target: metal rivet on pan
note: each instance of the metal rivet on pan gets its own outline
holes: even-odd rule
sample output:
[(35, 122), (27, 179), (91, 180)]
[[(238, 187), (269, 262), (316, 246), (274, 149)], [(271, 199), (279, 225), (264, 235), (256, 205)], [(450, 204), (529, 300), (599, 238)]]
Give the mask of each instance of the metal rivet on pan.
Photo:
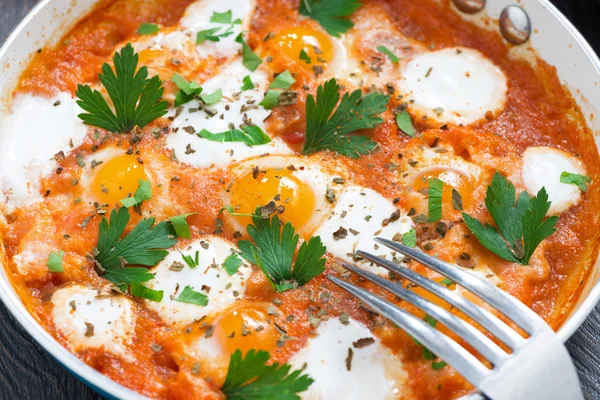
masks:
[(472, 14), (482, 11), (486, 4), (486, 0), (453, 0), (454, 5), (461, 11), (465, 13)]
[(501, 13), (499, 22), (500, 26), (500, 30), (504, 38), (511, 43), (518, 45), (525, 43), (529, 39), (531, 32), (531, 23), (527, 13), (520, 7), (515, 5), (512, 5), (505, 8)]

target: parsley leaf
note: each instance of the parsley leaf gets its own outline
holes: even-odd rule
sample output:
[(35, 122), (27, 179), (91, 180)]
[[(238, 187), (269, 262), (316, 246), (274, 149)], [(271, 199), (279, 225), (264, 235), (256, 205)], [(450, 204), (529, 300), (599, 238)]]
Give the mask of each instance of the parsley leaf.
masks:
[(455, 282), (448, 278), (443, 278), (440, 282), (440, 284), (447, 286), (451, 286), (456, 284)]
[(279, 90), (275, 90), (271, 89), (266, 92), (264, 99), (258, 104), (260, 105), (264, 108), (268, 110), (270, 110), (274, 108), (279, 105), (279, 99), (283, 91)]
[(354, 26), (349, 17), (362, 6), (360, 0), (301, 0), (299, 10), (300, 14), (307, 16), (320, 23), (327, 32), (333, 36), (338, 37), (343, 33), (347, 31)]
[(415, 228), (411, 228), (410, 230), (402, 235), (402, 243), (407, 246), (413, 248), (416, 246), (417, 242), (417, 237)]
[(377, 50), (382, 53), (388, 56), (391, 62), (394, 63), (398, 63), (401, 59), (398, 57), (390, 50), (386, 47), (382, 45), (378, 46), (377, 45)]
[(399, 129), (409, 137), (415, 137), (415, 133), (410, 114), (406, 111), (403, 111), (396, 116), (396, 122)]
[(215, 11), (210, 18), (210, 22), (217, 23), (225, 24), (229, 24), (232, 23), (232, 10), (228, 10), (228, 11), (221, 13), (219, 13)]
[(334, 113), (334, 109), (339, 99), (339, 87), (335, 79), (331, 79), (318, 87), (316, 101), (312, 94), (309, 94), (306, 100), (306, 140), (302, 153), (306, 155), (323, 150), (334, 151), (351, 158), (359, 158), (361, 154), (366, 154), (375, 149), (378, 144), (365, 136), (349, 136), (349, 134), (359, 130), (373, 128), (382, 123), (383, 119), (377, 116), (386, 110), (389, 96), (378, 93), (370, 93), (363, 97), (360, 89), (350, 94), (346, 93)]
[(217, 34), (217, 32), (221, 30), (220, 26), (215, 28), (211, 28), (204, 30), (198, 32), (196, 36), (196, 43), (197, 45), (201, 44), (207, 40), (215, 42), (220, 42), (220, 37), (224, 37), (228, 36), (233, 32)]
[(261, 128), (257, 126), (244, 125), (241, 130), (235, 129), (219, 133), (212, 133), (203, 128), (197, 135), (205, 139), (217, 142), (242, 142), (250, 146), (260, 145), (270, 143), (271, 139), (267, 134), (263, 132)]
[(148, 80), (148, 70), (146, 66), (137, 69), (138, 56), (129, 42), (120, 52), (116, 52), (113, 59), (114, 65), (114, 72), (109, 64), (105, 63), (102, 67), (102, 72), (99, 76), (100, 81), (105, 88), (114, 106), (114, 112), (98, 90), (93, 90), (87, 85), (78, 84), (76, 95), (78, 97), (77, 104), (86, 112), (77, 116), (86, 124), (99, 127), (112, 132), (126, 133), (136, 126), (142, 128), (154, 120), (166, 114), (168, 106), (168, 101), (160, 101), (164, 91), (160, 80), (157, 75)]
[(251, 71), (255, 71), (262, 62), (261, 58), (253, 52), (249, 45), (245, 41), (241, 33), (240, 33), (235, 40), (238, 43), (242, 44), (242, 62), (245, 67)]
[(528, 208), (525, 212), (522, 218), (523, 234), (523, 239), (525, 254), (522, 260), (523, 265), (527, 265), (533, 253), (537, 247), (545, 238), (550, 236), (556, 231), (555, 226), (558, 220), (558, 216), (552, 216), (544, 220), (547, 213), (550, 208), (551, 202), (548, 201), (548, 194), (543, 186), (536, 197), (532, 198)]
[(297, 370), (290, 373), (291, 365), (275, 363), (270, 366), (266, 364), (270, 357), (268, 352), (264, 351), (249, 350), (243, 358), (241, 350), (236, 350), (231, 356), (227, 375), (222, 390), (228, 400), (247, 400), (251, 399), (272, 400), (301, 400), (297, 394), (306, 390), (315, 381), (307, 375), (302, 375), (302, 370)]
[(288, 89), (292, 84), (296, 82), (296, 81), (288, 70), (285, 70), (285, 71), (276, 76), (272, 83), (270, 84), (269, 88), (272, 89)]
[(311, 59), (303, 48), (300, 52), (299, 55), (299, 60), (304, 61), (305, 61), (306, 64), (311, 64), (312, 60)]
[(288, 222), (281, 228), (280, 220), (276, 215), (271, 218), (262, 219), (258, 208), (252, 218), (253, 224), (247, 227), (248, 233), (256, 244), (246, 240), (239, 241), (238, 246), (242, 252), (241, 256), (249, 262), (258, 266), (263, 272), (276, 290), (281, 292), (302, 286), (325, 270), (325, 260), (323, 256), (326, 250), (319, 236), (313, 237), (307, 242), (303, 242), (298, 252), (293, 270), (292, 262), (299, 238), (292, 225)]
[(444, 182), (437, 178), (433, 178), (428, 181), (428, 206), (429, 222), (434, 222), (438, 221), (442, 219), (442, 197)]
[(169, 222), (170, 221), (177, 236), (186, 239), (190, 239), (192, 238), (189, 226), (187, 223), (187, 217), (188, 217), (197, 213), (188, 213), (169, 218)]
[(587, 183), (591, 181), (590, 178), (583, 175), (570, 173), (563, 170), (560, 177), (560, 183), (573, 184), (577, 185), (582, 192), (585, 192), (587, 189)]
[(444, 368), (447, 364), (445, 361), (441, 360), (442, 361), (432, 362), (431, 368), (432, 366), (432, 369), (438, 371)]
[(467, 226), (484, 247), (500, 257), (508, 261), (527, 265), (534, 251), (543, 240), (554, 233), (558, 217), (552, 216), (544, 220), (551, 204), (548, 200), (548, 196), (545, 187), (541, 189), (535, 197), (531, 198), (528, 193), (524, 192), (515, 200), (516, 193), (514, 185), (500, 174), (496, 173), (487, 189), (485, 203), (497, 227), (482, 223), (468, 214), (463, 212), (463, 218)]
[(211, 105), (215, 104), (221, 100), (223, 96), (222, 95), (222, 91), (223, 90), (219, 89), (214, 92), (209, 94), (204, 94), (200, 96), (203, 102), (207, 105)]
[(276, 77), (270, 85), (265, 97), (259, 104), (266, 109), (272, 109), (279, 105), (279, 99), (283, 91), (282, 89), (288, 89), (292, 84), (296, 82), (291, 74), (287, 69)]
[(148, 200), (152, 198), (152, 190), (151, 185), (149, 180), (139, 180), (137, 189), (133, 197), (128, 197), (121, 200), (120, 199), (120, 203), (125, 207), (131, 207), (139, 205), (145, 200)]
[(65, 253), (62, 249), (57, 252), (51, 252), (48, 258), (47, 263), (48, 270), (51, 272), (64, 272), (63, 264), (62, 264)]
[(225, 260), (224, 261), (223, 266), (228, 275), (230, 276), (234, 275), (242, 264), (243, 262), (241, 258), (236, 254), (232, 254), (228, 256), (227, 256)]
[(156, 24), (148, 23), (142, 23), (139, 28), (138, 27), (137, 33), (141, 35), (150, 35), (159, 32), (160, 28)]
[(466, 225), (483, 246), (505, 260), (512, 262), (518, 263), (519, 261), (512, 252), (510, 248), (509, 248), (501, 234), (492, 226), (488, 224), (483, 225), (480, 221), (470, 216), (469, 214), (463, 213), (463, 218)]
[[(123, 207), (118, 210), (112, 210), (110, 217), (110, 223), (104, 216), (99, 226), (99, 236), (96, 248), (97, 252), (95, 260), (105, 271), (104, 277), (116, 284), (127, 283), (132, 280), (143, 281), (135, 278), (137, 276), (147, 277), (144, 272), (152, 279), (153, 275), (148, 273), (145, 268), (124, 268), (124, 264), (130, 264), (150, 266), (154, 266), (164, 259), (168, 253), (165, 249), (169, 248), (178, 242), (172, 237), (173, 233), (169, 224), (165, 221), (159, 223), (154, 226), (155, 218), (142, 219), (124, 238), (120, 239), (130, 219), (129, 210)], [(136, 271), (125, 272), (129, 270), (144, 270)], [(115, 275), (115, 280), (110, 278)], [(125, 278), (120, 279), (121, 275)]]
[(176, 94), (175, 107), (185, 104), (192, 100), (202, 92), (202, 87), (196, 83), (192, 82), (189, 82), (179, 74), (174, 74), (171, 80), (180, 90)]
[(252, 78), (248, 75), (246, 75), (243, 79), (243, 84), (241, 88), (242, 91), (250, 90), (254, 88), (255, 86), (251, 79)]
[(195, 291), (192, 287), (188, 285), (184, 289), (175, 300), (179, 302), (187, 303), (196, 305), (200, 306), (204, 306), (208, 305), (209, 300), (207, 295), (203, 293)]
[(193, 259), (191, 255), (184, 255), (182, 252), (181, 254), (183, 261), (192, 269), (198, 266), (199, 264), (199, 251), (197, 250)]
[(130, 284), (130, 294), (134, 296), (146, 299), (157, 302), (161, 302), (163, 297), (164, 292), (161, 290), (155, 290), (148, 288), (137, 281), (132, 281)]

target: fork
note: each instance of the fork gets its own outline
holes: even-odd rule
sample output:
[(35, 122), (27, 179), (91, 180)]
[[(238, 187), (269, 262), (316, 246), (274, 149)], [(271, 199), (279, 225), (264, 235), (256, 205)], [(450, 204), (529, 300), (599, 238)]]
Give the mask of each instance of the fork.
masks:
[(332, 275), (326, 275), (329, 280), (354, 295), (378, 313), (386, 317), (453, 367), (482, 394), (494, 400), (514, 400), (555, 399), (559, 400), (584, 399), (574, 365), (564, 345), (542, 318), (515, 298), (491, 284), (449, 263), (442, 261), (414, 248), (383, 238), (374, 238), (377, 242), (434, 270), (479, 297), (505, 316), (526, 333), (529, 337), (524, 337), (490, 312), (451, 290), (403, 266), (362, 251), (357, 251), (357, 255), (427, 290), (455, 307), (471, 318), (506, 346), (511, 352), (506, 351), (475, 327), (439, 306), (396, 283), (347, 263), (342, 263), (345, 268), (368, 280), (421, 309), (459, 336), (489, 362), (491, 369), (455, 341), (415, 316), (366, 290)]

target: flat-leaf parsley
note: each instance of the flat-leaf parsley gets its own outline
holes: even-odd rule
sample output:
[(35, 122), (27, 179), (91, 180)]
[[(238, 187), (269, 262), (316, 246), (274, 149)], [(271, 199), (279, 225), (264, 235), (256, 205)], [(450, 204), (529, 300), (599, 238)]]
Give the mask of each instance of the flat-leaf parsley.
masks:
[(331, 35), (337, 37), (352, 28), (353, 24), (349, 17), (362, 6), (360, 0), (301, 0), (299, 11), (302, 15), (307, 16), (320, 23), (323, 28)]
[(93, 90), (87, 85), (78, 84), (76, 95), (78, 97), (77, 104), (87, 112), (78, 115), (86, 124), (99, 127), (115, 133), (126, 133), (136, 126), (142, 128), (154, 120), (166, 114), (169, 102), (160, 100), (164, 91), (161, 80), (156, 75), (148, 80), (148, 69), (145, 65), (137, 70), (138, 56), (129, 42), (120, 52), (116, 52), (113, 58), (114, 72), (109, 64), (105, 63), (99, 76), (100, 81), (105, 88), (114, 106), (114, 111), (98, 90)]
[(258, 266), (263, 272), (276, 290), (281, 292), (302, 286), (323, 272), (325, 268), (325, 261), (324, 256), (326, 249), (319, 237), (312, 237), (308, 242), (303, 242), (297, 254), (293, 270), (292, 264), (299, 237), (292, 225), (288, 221), (282, 228), (278, 216), (275, 215), (271, 218), (261, 218), (259, 208), (252, 218), (253, 224), (248, 226), (247, 230), (249, 235), (254, 240), (255, 244), (247, 240), (238, 241), (238, 246), (242, 252), (241, 256), (249, 262)]
[(174, 236), (172, 228), (167, 221), (160, 222), (154, 226), (155, 218), (142, 219), (128, 234), (121, 238), (130, 218), (129, 210), (124, 207), (111, 212), (110, 223), (104, 216), (99, 226), (99, 236), (97, 245), (94, 251), (98, 271), (106, 279), (118, 286), (123, 285), (129, 285), (132, 281), (144, 282), (155, 278), (145, 267), (125, 267), (129, 264), (149, 266), (154, 266), (164, 259), (168, 253), (165, 249), (169, 248), (177, 242)]
[(269, 353), (265, 351), (249, 350), (243, 358), (241, 350), (236, 350), (231, 356), (227, 376), (222, 388), (227, 400), (248, 400), (252, 399), (271, 400), (300, 400), (298, 393), (305, 391), (315, 381), (306, 374), (302, 375), (302, 370), (297, 370), (290, 373), (291, 365), (275, 363), (271, 365), (266, 365), (270, 357)]
[(463, 212), (463, 217), (467, 226), (483, 246), (500, 257), (508, 261), (527, 265), (534, 251), (541, 242), (556, 231), (554, 227), (559, 217), (553, 216), (545, 218), (551, 204), (548, 200), (548, 195), (545, 188), (540, 189), (536, 197), (531, 198), (527, 192), (523, 192), (515, 202), (516, 191), (513, 184), (500, 174), (496, 173), (487, 189), (485, 204), (493, 219), (496, 224), (497, 228), (487, 224), (483, 224), (478, 220)]
[(324, 150), (334, 151), (351, 158), (359, 158), (361, 154), (369, 154), (378, 144), (365, 136), (349, 135), (359, 130), (373, 128), (385, 121), (377, 115), (386, 110), (389, 96), (378, 93), (372, 93), (362, 96), (361, 90), (356, 90), (350, 94), (346, 93), (334, 113), (334, 110), (340, 97), (339, 86), (334, 78), (317, 87), (316, 101), (312, 94), (308, 95), (306, 101), (306, 140), (303, 150), (304, 155)]

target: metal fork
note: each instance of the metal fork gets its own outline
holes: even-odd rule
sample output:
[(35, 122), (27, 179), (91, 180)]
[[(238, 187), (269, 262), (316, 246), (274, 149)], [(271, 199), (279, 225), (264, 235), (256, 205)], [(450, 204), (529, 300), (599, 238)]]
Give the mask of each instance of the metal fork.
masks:
[(439, 306), (391, 281), (346, 263), (342, 264), (345, 268), (374, 283), (421, 309), (459, 336), (491, 364), (491, 369), (452, 339), (410, 313), (375, 295), (342, 279), (328, 274), (328, 279), (357, 297), (377, 312), (386, 317), (453, 367), (485, 396), (494, 400), (514, 400), (555, 399), (559, 400), (584, 399), (574, 365), (564, 345), (541, 317), (509, 294), (453, 265), (391, 240), (376, 237), (376, 241), (432, 269), (473, 293), (511, 320), (529, 336), (524, 337), (490, 312), (451, 290), (403, 266), (362, 251), (356, 252), (359, 256), (400, 276), (429, 291), (462, 311), (509, 348), (508, 353), (476, 328)]

